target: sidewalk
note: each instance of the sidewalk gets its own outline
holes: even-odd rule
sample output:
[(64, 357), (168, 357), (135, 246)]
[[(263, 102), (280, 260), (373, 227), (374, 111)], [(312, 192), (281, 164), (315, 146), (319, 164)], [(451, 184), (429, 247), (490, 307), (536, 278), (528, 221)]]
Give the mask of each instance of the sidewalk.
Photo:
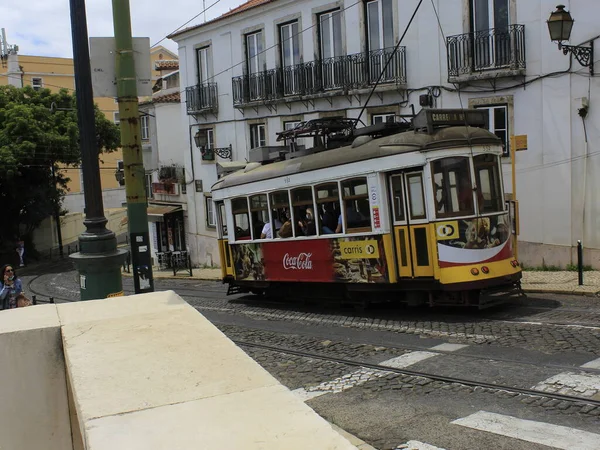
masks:
[[(546, 293), (567, 294), (584, 295), (593, 296), (600, 293), (600, 271), (587, 271), (583, 273), (583, 277), (584, 285), (578, 286), (578, 273), (573, 271), (523, 271), (522, 287), (525, 292), (536, 293)], [(179, 279), (189, 279), (219, 281), (221, 280), (221, 270), (218, 268), (206, 268), (202, 269), (193, 269), (193, 275), (191, 278), (186, 271), (181, 271), (174, 277), (173, 272), (166, 270), (153, 272), (154, 278)], [(123, 272), (124, 276), (132, 276), (126, 272)]]
[(596, 295), (600, 293), (600, 271), (587, 271), (583, 272), (583, 279), (584, 285), (578, 286), (578, 273), (574, 271), (523, 271), (522, 287), (525, 292), (540, 293), (574, 294), (579, 295)]

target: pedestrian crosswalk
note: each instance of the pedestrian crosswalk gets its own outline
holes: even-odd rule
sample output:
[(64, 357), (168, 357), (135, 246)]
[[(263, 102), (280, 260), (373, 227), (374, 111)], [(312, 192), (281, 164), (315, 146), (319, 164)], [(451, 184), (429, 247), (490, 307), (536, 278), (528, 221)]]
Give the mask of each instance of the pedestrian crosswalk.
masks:
[[(578, 429), (534, 420), (530, 420), (483, 410), (450, 422), (451, 425), (467, 428), (558, 449), (581, 450), (600, 450), (600, 434)], [(552, 376), (536, 384), (532, 389), (547, 392), (597, 399), (600, 395), (600, 358), (581, 364), (579, 371), (563, 372)], [(293, 392), (305, 401), (329, 393), (339, 393), (386, 375), (387, 371), (364, 368), (333, 380), (324, 382), (316, 386), (297, 389)], [(446, 343), (435, 346), (423, 351), (413, 351), (379, 363), (379, 365), (395, 368), (405, 368), (441, 355), (464, 349), (467, 345)], [(417, 440), (411, 440), (397, 446), (395, 450), (452, 450)]]

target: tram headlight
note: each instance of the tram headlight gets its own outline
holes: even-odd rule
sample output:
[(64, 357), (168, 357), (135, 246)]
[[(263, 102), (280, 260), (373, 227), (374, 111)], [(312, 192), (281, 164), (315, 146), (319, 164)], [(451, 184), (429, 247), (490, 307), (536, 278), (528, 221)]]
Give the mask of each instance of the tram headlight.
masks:
[(481, 268), (481, 272), (484, 274), (488, 274), (489, 272), (489, 268), (486, 266), (482, 266)]
[(473, 276), (475, 276), (479, 275), (479, 270), (476, 268), (472, 268), (471, 271), (470, 271)]
[(515, 268), (519, 266), (519, 262), (516, 260), (514, 260), (510, 262), (511, 266), (514, 268)]

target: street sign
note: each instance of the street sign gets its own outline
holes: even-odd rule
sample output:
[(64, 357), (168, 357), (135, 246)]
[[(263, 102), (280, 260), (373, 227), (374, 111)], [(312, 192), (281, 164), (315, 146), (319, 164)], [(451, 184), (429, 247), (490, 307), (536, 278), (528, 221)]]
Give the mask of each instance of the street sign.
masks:
[[(92, 76), (93, 93), (94, 97), (108, 97), (117, 98), (116, 70), (115, 55), (115, 39), (112, 37), (94, 37), (90, 39), (90, 60)], [(150, 39), (145, 38), (133, 38), (134, 63), (137, 76), (137, 91), (139, 97), (152, 96), (152, 83), (150, 51)]]
[(512, 148), (516, 151), (527, 150), (528, 146), (528, 142), (527, 135), (513, 135), (511, 136), (510, 137), (510, 144)]

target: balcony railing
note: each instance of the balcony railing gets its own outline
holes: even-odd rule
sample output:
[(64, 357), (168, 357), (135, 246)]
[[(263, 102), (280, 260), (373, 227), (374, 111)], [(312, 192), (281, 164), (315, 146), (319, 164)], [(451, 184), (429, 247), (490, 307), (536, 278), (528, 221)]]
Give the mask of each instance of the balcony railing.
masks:
[(192, 114), (200, 112), (216, 112), (218, 109), (218, 100), (217, 83), (204, 83), (202, 84), (186, 88), (186, 97), (187, 113)]
[(448, 69), (450, 78), (493, 70), (518, 70), (526, 68), (525, 51), (525, 25), (511, 25), (506, 28), (499, 28), (447, 37), (448, 61)]
[(381, 77), (380, 83), (385, 84), (394, 83), (398, 85), (406, 85), (406, 58), (405, 47), (400, 47), (395, 54), (391, 48), (309, 62), (232, 78), (234, 105), (242, 105), (257, 101), (273, 101), (290, 96), (311, 96), (327, 91), (338, 90), (345, 91), (364, 88), (374, 85), (377, 81), (387, 61), (391, 56), (390, 63)]

